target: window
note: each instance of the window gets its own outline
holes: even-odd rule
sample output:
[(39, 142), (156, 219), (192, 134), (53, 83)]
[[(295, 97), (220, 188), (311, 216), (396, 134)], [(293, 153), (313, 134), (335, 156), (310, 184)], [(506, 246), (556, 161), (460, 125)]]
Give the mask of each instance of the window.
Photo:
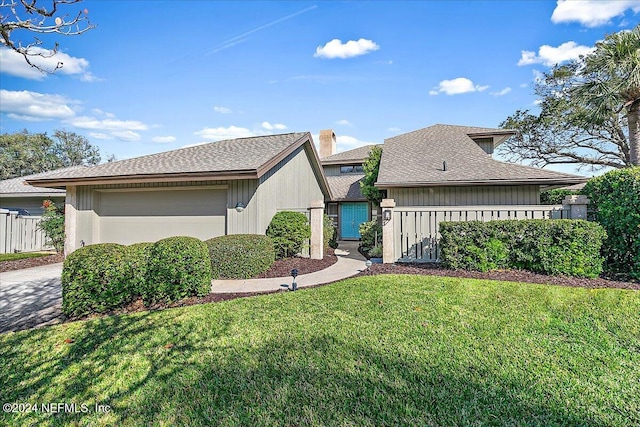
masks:
[(341, 174), (352, 173), (362, 173), (364, 172), (363, 167), (362, 165), (350, 165), (346, 166), (341, 166), (340, 168), (340, 172)]

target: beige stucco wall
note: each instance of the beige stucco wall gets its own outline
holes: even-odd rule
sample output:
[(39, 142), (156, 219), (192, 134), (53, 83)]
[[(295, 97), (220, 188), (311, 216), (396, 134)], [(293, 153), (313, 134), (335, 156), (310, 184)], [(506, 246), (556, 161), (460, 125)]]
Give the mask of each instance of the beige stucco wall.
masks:
[(522, 185), (520, 186), (477, 186), (455, 187), (431, 187), (409, 188), (394, 188), (388, 189), (387, 198), (395, 200), (397, 206), (457, 206), (490, 205), (534, 205), (539, 204), (539, 197), (540, 191), (538, 185)]

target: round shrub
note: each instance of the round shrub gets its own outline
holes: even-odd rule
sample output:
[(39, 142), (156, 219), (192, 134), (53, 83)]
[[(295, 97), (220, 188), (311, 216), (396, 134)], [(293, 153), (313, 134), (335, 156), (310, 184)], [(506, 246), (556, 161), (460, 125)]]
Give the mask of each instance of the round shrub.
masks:
[(205, 242), (208, 247), (212, 270), (212, 277), (216, 279), (245, 279), (254, 277), (266, 271), (272, 266), (275, 260), (275, 251), (272, 240), (268, 236), (258, 235), (230, 235), (213, 238)]
[(589, 180), (581, 192), (589, 198), (591, 207), (595, 209), (596, 221), (607, 231), (607, 237), (604, 242), (603, 251), (606, 259), (605, 264), (606, 269), (611, 272), (625, 274), (640, 280), (640, 167), (633, 167), (609, 172), (601, 176)]
[(141, 288), (141, 294), (146, 304), (157, 302), (171, 302), (193, 296), (204, 296), (210, 292), (212, 276), (208, 248), (204, 242), (194, 237), (178, 236), (159, 240), (150, 249), (145, 283)]
[(94, 313), (103, 313), (123, 306), (136, 299), (135, 291), (132, 287), (132, 274), (126, 259), (126, 246), (112, 243), (105, 243), (82, 247), (70, 254), (64, 261), (62, 276), (63, 313), (68, 316), (79, 316)]
[(272, 239), (276, 252), (277, 259), (280, 259), (293, 256), (301, 252), (306, 240), (310, 238), (311, 234), (310, 226), (306, 217), (303, 213), (287, 211), (283, 211), (275, 214), (270, 223), (266, 231), (266, 235)]
[(126, 254), (132, 276), (132, 288), (138, 296), (141, 294), (141, 290), (145, 285), (147, 278), (147, 272), (151, 249), (155, 243), (147, 242), (143, 242), (130, 245), (126, 247)]

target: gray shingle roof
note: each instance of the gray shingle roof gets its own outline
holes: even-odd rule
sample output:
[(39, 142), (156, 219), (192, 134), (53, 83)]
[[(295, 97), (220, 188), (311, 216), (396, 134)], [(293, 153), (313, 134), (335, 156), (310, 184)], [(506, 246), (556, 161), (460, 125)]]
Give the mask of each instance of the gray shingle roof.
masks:
[(327, 181), (333, 196), (333, 200), (339, 201), (340, 200), (366, 200), (361, 193), (360, 184), (361, 179), (364, 178), (364, 174), (341, 174), (343, 175), (331, 176), (327, 176)]
[[(385, 140), (378, 179), (376, 185), (381, 187), (390, 186), (466, 185), (473, 184), (529, 183), (534, 184), (564, 183), (571, 184), (588, 180), (579, 176), (497, 161), (483, 151), (469, 136), (477, 134), (504, 133), (504, 129), (496, 129), (446, 125), (439, 124), (391, 138)], [(443, 164), (446, 160), (447, 170), (443, 171)]]
[(35, 193), (39, 194), (44, 193), (60, 193), (63, 197), (65, 193), (65, 189), (34, 187), (25, 182), (28, 179), (32, 179), (45, 178), (49, 176), (76, 170), (82, 170), (88, 168), (84, 166), (72, 166), (66, 168), (20, 177), (0, 181), (0, 194), (22, 194)]
[(82, 170), (64, 172), (48, 175), (45, 179), (58, 179), (62, 181), (69, 179), (118, 177), (173, 174), (206, 173), (229, 173), (247, 171), (254, 172), (285, 151), (306, 136), (311, 140), (310, 133), (288, 133), (284, 134), (235, 139), (215, 142), (103, 164)]
[(335, 154), (331, 156), (321, 159), (321, 164), (334, 164), (354, 162), (362, 162), (368, 157), (370, 152), (373, 147), (378, 146), (376, 143), (372, 145), (367, 145), (343, 152)]

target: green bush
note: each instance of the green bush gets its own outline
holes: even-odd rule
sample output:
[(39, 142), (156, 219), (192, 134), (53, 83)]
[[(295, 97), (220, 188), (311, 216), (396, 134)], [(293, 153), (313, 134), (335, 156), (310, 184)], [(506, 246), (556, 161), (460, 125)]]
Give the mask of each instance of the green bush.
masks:
[(137, 297), (141, 295), (141, 289), (144, 287), (147, 280), (147, 273), (151, 249), (155, 243), (147, 242), (143, 242), (130, 245), (126, 247), (126, 253), (127, 261), (131, 270), (132, 278), (132, 288), (135, 292)]
[(324, 214), (323, 221), (323, 238), (325, 251), (330, 248), (334, 249), (338, 247), (337, 240), (337, 230), (334, 224), (332, 219), (326, 214)]
[(581, 192), (589, 197), (591, 205), (595, 210), (596, 221), (603, 226), (607, 233), (607, 237), (604, 243), (605, 265), (606, 271), (625, 274), (640, 280), (640, 167), (633, 167), (609, 172), (603, 175), (590, 180)]
[(273, 264), (275, 260), (275, 251), (272, 240), (268, 236), (258, 235), (228, 235), (210, 239), (205, 242), (207, 244), (211, 261), (212, 277), (216, 279), (245, 279), (257, 276), (270, 268)]
[(272, 239), (276, 252), (276, 258), (280, 259), (293, 256), (301, 252), (304, 246), (306, 240), (310, 238), (311, 234), (310, 226), (306, 217), (303, 213), (287, 211), (275, 213), (266, 231), (266, 235)]
[(44, 200), (43, 205), (44, 211), (37, 227), (44, 232), (47, 239), (47, 243), (52, 245), (58, 253), (64, 252), (65, 234), (64, 204), (58, 208), (51, 200)]
[(103, 313), (125, 305), (133, 301), (136, 297), (136, 293), (132, 286), (132, 272), (127, 262), (127, 254), (126, 247), (118, 244), (110, 243), (83, 246), (70, 254), (64, 261), (62, 275), (62, 294), (63, 298), (62, 311), (66, 316), (79, 316), (94, 313)]
[(544, 191), (540, 193), (540, 203), (544, 205), (558, 205), (562, 204), (566, 196), (572, 195), (576, 194), (576, 191), (569, 190), (565, 189), (555, 189)]
[(210, 292), (212, 275), (208, 248), (205, 242), (193, 237), (177, 236), (164, 239), (157, 242), (150, 248), (148, 264), (145, 283), (141, 290), (142, 297), (146, 304), (157, 302), (170, 302), (193, 296), (204, 296)]
[(440, 222), (441, 244), (441, 257), (443, 264), (451, 268), (486, 271), (501, 268), (517, 268), (545, 274), (590, 277), (597, 277), (602, 271), (603, 259), (600, 252), (606, 233), (598, 224), (582, 220), (508, 220), (484, 222), (477, 221), (461, 222)]
[[(376, 246), (382, 246), (382, 226), (375, 221), (363, 222), (359, 227), (359, 231), (361, 236), (361, 245), (366, 251)], [(377, 242), (375, 241), (377, 236)]]

